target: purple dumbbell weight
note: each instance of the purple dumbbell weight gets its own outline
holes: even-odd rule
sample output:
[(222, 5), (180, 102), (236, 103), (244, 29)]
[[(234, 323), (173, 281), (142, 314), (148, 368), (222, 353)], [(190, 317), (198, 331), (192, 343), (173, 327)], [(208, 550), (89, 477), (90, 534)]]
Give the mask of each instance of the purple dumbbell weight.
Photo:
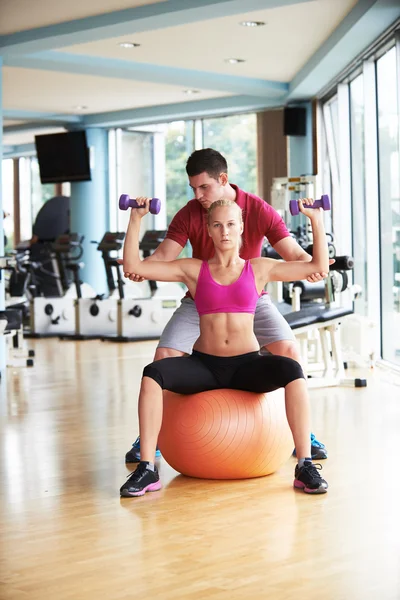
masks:
[[(119, 199), (119, 208), (122, 210), (126, 210), (129, 208), (140, 208), (135, 199), (131, 198), (126, 194), (122, 194)], [(161, 201), (157, 198), (152, 198), (150, 201), (150, 213), (155, 214), (159, 214), (161, 207)]]
[[(322, 195), (320, 199), (314, 201), (313, 205), (306, 205), (306, 208), (323, 208), (323, 210), (330, 210), (331, 206), (330, 205), (330, 200), (328, 195)], [(293, 217), (299, 214), (299, 206), (297, 200), (291, 200), (289, 203), (290, 212)]]

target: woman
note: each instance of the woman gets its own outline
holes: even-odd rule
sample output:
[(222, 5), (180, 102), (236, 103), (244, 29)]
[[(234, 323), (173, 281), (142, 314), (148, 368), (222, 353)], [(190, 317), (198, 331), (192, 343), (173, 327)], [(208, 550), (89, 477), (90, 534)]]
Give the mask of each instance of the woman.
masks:
[(306, 208), (314, 201), (310, 199), (299, 200), (299, 209), (311, 220), (313, 235), (313, 259), (309, 262), (284, 262), (266, 258), (257, 258), (245, 261), (239, 255), (243, 223), (241, 210), (235, 202), (223, 199), (213, 202), (208, 210), (207, 221), (208, 232), (214, 243), (215, 254), (207, 263), (196, 259), (180, 259), (169, 262), (142, 261), (139, 256), (139, 242), (140, 222), (149, 210), (149, 198), (136, 198), (142, 208), (132, 209), (125, 242), (123, 258), (125, 274), (134, 273), (147, 279), (153, 280), (185, 283), (194, 299), (200, 318), (200, 335), (190, 356), (159, 360), (145, 367), (139, 397), (139, 424), (141, 444), (141, 462), (119, 491), (122, 497), (138, 496), (161, 488), (158, 472), (154, 463), (157, 441), (162, 422), (163, 400), (163, 389), (185, 394), (220, 388), (239, 389), (256, 392), (269, 392), (281, 387), (285, 387), (285, 403), (288, 422), (292, 432), (298, 463), (295, 469), (294, 486), (310, 494), (326, 493), (328, 486), (311, 460), (309, 399), (305, 379), (300, 365), (292, 359), (279, 356), (260, 356), (258, 343), (253, 331), (253, 322), (256, 303), (267, 282), (303, 279), (316, 272), (327, 272), (329, 267), (328, 252), (321, 209)]

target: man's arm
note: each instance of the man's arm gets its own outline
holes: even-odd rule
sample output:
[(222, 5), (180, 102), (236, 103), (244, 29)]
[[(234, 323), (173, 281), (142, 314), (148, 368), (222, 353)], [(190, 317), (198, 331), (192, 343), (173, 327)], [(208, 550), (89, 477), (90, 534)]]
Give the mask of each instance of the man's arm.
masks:
[(310, 262), (312, 258), (296, 241), (293, 237), (285, 237), (278, 242), (273, 246), (275, 251), (287, 262), (292, 261), (297, 261)]
[(179, 255), (182, 252), (183, 248), (180, 244), (166, 237), (159, 245), (153, 253), (148, 257), (144, 260), (170, 261), (175, 260)]

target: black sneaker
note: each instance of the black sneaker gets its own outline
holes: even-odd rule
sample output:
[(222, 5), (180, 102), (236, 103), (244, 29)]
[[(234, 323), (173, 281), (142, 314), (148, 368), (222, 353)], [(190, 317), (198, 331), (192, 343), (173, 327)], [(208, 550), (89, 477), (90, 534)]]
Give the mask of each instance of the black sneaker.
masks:
[(305, 461), (302, 467), (296, 464), (295, 473), (294, 487), (302, 489), (305, 493), (312, 494), (319, 494), (326, 493), (328, 489), (328, 484), (320, 475), (318, 471), (323, 467), (319, 464), (315, 465), (310, 461)]
[[(318, 441), (313, 433), (311, 433), (311, 458), (314, 460), (319, 460), (326, 459), (328, 458), (328, 454), (326, 448), (324, 444)], [(296, 450), (293, 451), (293, 456), (296, 456)]]
[(120, 489), (120, 495), (124, 497), (130, 497), (141, 496), (148, 492), (156, 491), (161, 489), (162, 485), (159, 479), (159, 474), (156, 466), (153, 471), (147, 468), (149, 463), (144, 461), (139, 463), (135, 471), (129, 475), (128, 479)]
[[(137, 438), (133, 444), (131, 449), (126, 453), (125, 458), (125, 462), (128, 463), (135, 463), (140, 462), (140, 437), (137, 437)], [(157, 446), (155, 456), (155, 458), (159, 458), (161, 457), (161, 453)]]

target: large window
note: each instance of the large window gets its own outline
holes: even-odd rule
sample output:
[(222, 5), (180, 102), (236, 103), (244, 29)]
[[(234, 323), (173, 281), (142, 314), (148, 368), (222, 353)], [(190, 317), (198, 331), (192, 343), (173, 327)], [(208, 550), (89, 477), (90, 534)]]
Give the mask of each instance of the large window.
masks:
[(187, 159), (194, 149), (194, 121), (178, 121), (167, 124), (165, 128), (165, 156), (166, 178), (167, 214), (167, 224), (169, 224), (174, 216), (180, 208), (184, 206), (193, 195), (188, 184), (188, 180), (185, 168)]
[(5, 250), (10, 251), (14, 249), (14, 163), (16, 160), (17, 172), (19, 175), (19, 181), (16, 186), (19, 190), (20, 235), (22, 240), (30, 239), (32, 234), (32, 226), (39, 211), (45, 202), (55, 195), (55, 187), (53, 184), (41, 185), (38, 164), (36, 158), (27, 157), (18, 159), (3, 159), (2, 164), (3, 182), (2, 189), (3, 206), (4, 218)]
[[(127, 194), (134, 198), (137, 196), (147, 196), (152, 197), (154, 193), (154, 172), (153, 149), (153, 133), (149, 132), (122, 130), (117, 130), (116, 142), (117, 178), (117, 198), (122, 194)], [(125, 231), (129, 220), (129, 211), (119, 211), (116, 201), (114, 207), (117, 214), (116, 224), (118, 231)], [(152, 217), (150, 214), (145, 216), (145, 229), (152, 229)]]
[(338, 98), (336, 95), (328, 104), (328, 108), (330, 116), (332, 126), (333, 146), (336, 161), (338, 160), (339, 148), (339, 128), (338, 105)]
[(357, 302), (357, 313), (367, 315), (368, 289), (366, 254), (366, 219), (365, 196), (365, 161), (364, 138), (364, 82), (362, 73), (350, 83), (350, 116), (351, 138), (351, 173), (352, 207), (353, 241), (354, 269), (354, 281), (362, 287), (362, 296)]
[(31, 238), (32, 232), (32, 227), (38, 213), (44, 203), (55, 195), (55, 184), (50, 184), (42, 185), (40, 181), (39, 168), (36, 158), (25, 157), (25, 158), (3, 160), (3, 209), (7, 214), (4, 224), (5, 233), (7, 237), (7, 250), (12, 250), (14, 245), (14, 160), (18, 161), (17, 170), (19, 176), (18, 189), (19, 187), (20, 236), (21, 240), (26, 240)]
[(203, 122), (203, 143), (204, 147), (211, 147), (223, 154), (227, 160), (229, 171), (229, 181), (237, 185), (241, 188), (248, 192), (257, 193), (257, 159), (256, 155), (257, 149), (256, 118), (256, 114), (244, 114), (220, 118), (206, 119)]
[[(328, 96), (322, 107), (323, 111), (330, 176), (334, 195), (337, 181), (340, 193), (338, 197), (341, 213), (335, 223), (339, 231), (351, 224), (351, 229), (354, 263), (353, 283), (362, 287), (362, 295), (357, 298), (354, 304), (355, 311), (364, 317), (361, 322), (368, 330), (368, 348), (360, 348), (367, 355), (380, 352), (383, 359), (400, 365), (400, 138), (399, 93), (400, 73), (399, 54), (400, 36), (398, 31), (395, 39), (391, 33), (378, 48), (368, 49), (359, 59), (355, 73), (344, 72), (342, 81), (328, 93), (334, 93), (338, 99), (337, 110)], [(324, 182), (329, 180), (326, 158), (322, 151), (322, 163)], [(344, 215), (347, 206), (351, 206), (351, 214)], [(339, 203), (334, 201), (333, 208)]]
[[(175, 214), (194, 196), (189, 185), (185, 167), (188, 158), (195, 149), (213, 147), (226, 157), (229, 165), (229, 180), (248, 192), (257, 193), (257, 154), (256, 114), (244, 114), (232, 116), (201, 120), (176, 121), (164, 124), (148, 125), (132, 130), (112, 130), (109, 134), (109, 180), (110, 208), (109, 217), (110, 227), (125, 231), (127, 224), (128, 213), (121, 213), (117, 207), (117, 198), (122, 193), (127, 193), (133, 197), (139, 194), (154, 195), (162, 199), (162, 209), (157, 217), (147, 217), (146, 228), (163, 229), (168, 226)], [(189, 246), (184, 249), (182, 256), (189, 256), (191, 250)]]
[[(327, 230), (335, 233), (335, 237), (339, 233), (336, 226), (338, 221), (337, 215), (341, 213), (341, 200), (339, 170), (339, 138), (338, 97), (336, 95), (324, 104), (322, 113), (323, 117), (323, 134), (320, 139), (321, 149), (321, 162), (320, 171), (322, 190), (323, 194), (328, 194), (331, 200), (332, 209), (329, 226), (327, 223)], [(339, 241), (340, 252), (344, 251), (342, 239), (333, 241)]]
[(381, 231), (381, 273), (382, 323), (382, 354), (384, 359), (400, 364), (400, 175), (398, 93), (399, 82), (397, 77), (396, 56), (396, 48), (392, 48), (376, 62), (377, 78), (378, 128), (379, 162), (380, 211)]
[(38, 162), (36, 158), (25, 157), (19, 159), (19, 178), (20, 200), (20, 234), (21, 240), (27, 240), (31, 238), (32, 234), (32, 227), (38, 213), (41, 208), (46, 201), (55, 196), (55, 184), (50, 184), (42, 185), (40, 181)]
[(40, 180), (40, 175), (38, 162), (36, 158), (30, 158), (31, 180), (31, 195), (32, 217), (33, 224), (39, 211), (45, 202), (55, 196), (55, 184), (42, 184)]

